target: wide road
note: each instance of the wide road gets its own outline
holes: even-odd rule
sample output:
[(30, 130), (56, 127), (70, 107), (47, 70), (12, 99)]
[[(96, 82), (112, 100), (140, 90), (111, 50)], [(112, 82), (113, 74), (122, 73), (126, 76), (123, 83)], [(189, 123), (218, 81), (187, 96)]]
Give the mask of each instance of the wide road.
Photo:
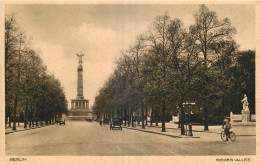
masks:
[(226, 143), (220, 140), (218, 135), (216, 133), (216, 140), (203, 141), (201, 138), (196, 138), (192, 139), (188, 138), (174, 138), (167, 136), (143, 132), (129, 129), (117, 130), (110, 130), (108, 125), (101, 126), (96, 122), (66, 122), (66, 125), (54, 125), (41, 128), (18, 132), (5, 135), (6, 149), (6, 155), (31, 155), (58, 156), (62, 155), (89, 156), (132, 156), (161, 155), (171, 156), (178, 155), (254, 155), (256, 152), (256, 140), (255, 136), (238, 136), (236, 141), (234, 143), (230, 142)]

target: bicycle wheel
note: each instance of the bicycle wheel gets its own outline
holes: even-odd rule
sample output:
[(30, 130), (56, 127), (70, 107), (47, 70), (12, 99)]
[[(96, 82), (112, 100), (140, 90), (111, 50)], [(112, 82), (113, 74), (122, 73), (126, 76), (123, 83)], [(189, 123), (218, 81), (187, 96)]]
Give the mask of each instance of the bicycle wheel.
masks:
[(234, 132), (230, 132), (230, 138), (233, 143), (236, 139), (236, 136)]
[(220, 135), (221, 135), (221, 138), (225, 143), (226, 139), (226, 135), (223, 130)]

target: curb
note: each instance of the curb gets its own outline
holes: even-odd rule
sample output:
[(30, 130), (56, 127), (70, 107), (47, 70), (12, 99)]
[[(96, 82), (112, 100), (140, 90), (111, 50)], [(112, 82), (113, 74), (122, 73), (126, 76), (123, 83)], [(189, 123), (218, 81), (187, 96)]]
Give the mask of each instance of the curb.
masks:
[[(221, 132), (209, 131), (194, 130), (191, 131), (197, 132), (212, 133), (219, 134), (220, 136)], [(236, 134), (236, 136), (257, 136), (255, 135), (241, 135), (237, 134), (239, 135)], [(147, 127), (161, 128), (160, 126), (152, 126), (148, 125)], [(165, 129), (170, 129), (179, 130), (179, 128), (167, 128)], [(188, 137), (191, 138), (196, 138), (194, 137)], [(138, 125), (136, 126), (141, 126), (139, 125)], [(241, 126), (239, 125), (238, 125), (236, 126)], [(182, 138), (184, 138), (183, 136)]]
[[(212, 133), (221, 134), (221, 132), (217, 132), (211, 131), (212, 132), (208, 131), (202, 131), (194, 130), (192, 131), (199, 132)], [(236, 136), (257, 136), (255, 135), (242, 135), (236, 134)]]
[(130, 127), (124, 127), (122, 128), (127, 128), (128, 129), (140, 131), (150, 133), (161, 135), (162, 135), (174, 138), (200, 138), (200, 137), (186, 136), (177, 136), (166, 134), (161, 133), (157, 132), (150, 131), (142, 129), (128, 128)]
[(251, 136), (252, 137), (257, 135), (235, 135), (238, 136)]
[(251, 126), (256, 127), (255, 123), (254, 125), (247, 125), (239, 124), (237, 125), (231, 125), (234, 126), (242, 126), (246, 127), (247, 126)]
[[(200, 132), (211, 133), (215, 133), (220, 134), (220, 133), (212, 131), (205, 131), (195, 130), (191, 130), (195, 132)], [(162, 128), (159, 126), (147, 126), (149, 127)], [(173, 129), (178, 130), (181, 128), (165, 128), (168, 129)]]
[(35, 129), (46, 127), (50, 126), (52, 125), (46, 125), (48, 126), (44, 125), (46, 126), (41, 126), (30, 128), (19, 130), (17, 130), (13, 131), (13, 130), (10, 132), (5, 132), (5, 135), (18, 132), (30, 130)]

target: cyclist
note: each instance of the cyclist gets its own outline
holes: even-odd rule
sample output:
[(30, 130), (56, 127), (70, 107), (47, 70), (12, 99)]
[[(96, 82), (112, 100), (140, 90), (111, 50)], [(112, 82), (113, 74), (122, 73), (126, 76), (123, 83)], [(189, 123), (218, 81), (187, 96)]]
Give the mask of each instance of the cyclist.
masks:
[(230, 139), (230, 131), (229, 130), (231, 129), (230, 118), (228, 117), (226, 117), (223, 122), (223, 124), (222, 128), (224, 129), (224, 133), (226, 134), (226, 140), (227, 142), (229, 137)]

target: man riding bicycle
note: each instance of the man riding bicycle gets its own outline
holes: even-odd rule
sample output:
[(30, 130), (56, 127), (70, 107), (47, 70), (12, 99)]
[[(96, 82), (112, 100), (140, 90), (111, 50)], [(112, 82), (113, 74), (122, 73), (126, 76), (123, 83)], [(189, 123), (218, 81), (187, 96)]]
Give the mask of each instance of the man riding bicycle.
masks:
[(223, 122), (223, 124), (222, 128), (224, 129), (224, 133), (226, 134), (226, 140), (227, 142), (229, 137), (230, 139), (230, 131), (229, 130), (231, 129), (230, 118), (228, 117), (226, 117)]

